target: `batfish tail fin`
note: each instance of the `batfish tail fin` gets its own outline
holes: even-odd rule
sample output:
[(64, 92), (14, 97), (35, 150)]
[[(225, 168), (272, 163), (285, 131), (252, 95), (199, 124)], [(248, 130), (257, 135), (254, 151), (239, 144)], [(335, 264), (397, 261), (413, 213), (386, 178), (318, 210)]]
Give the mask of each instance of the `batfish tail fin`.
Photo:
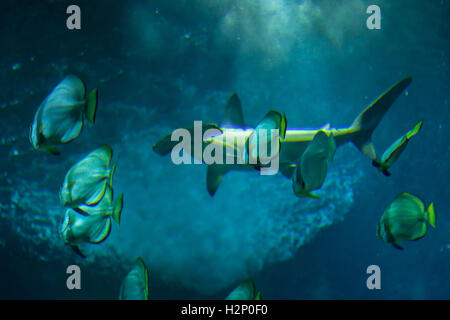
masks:
[(85, 115), (89, 122), (93, 124), (95, 123), (96, 112), (97, 108), (98, 96), (98, 92), (97, 88), (95, 88), (87, 95), (85, 111)]
[(117, 158), (109, 172), (109, 185), (111, 188), (113, 184), (114, 174), (116, 170), (118, 160)]
[(119, 197), (115, 200), (113, 207), (113, 211), (112, 216), (113, 220), (118, 224), (116, 225), (120, 225), (120, 220), (123, 207), (123, 193), (121, 193)]
[(428, 221), (434, 229), (436, 226), (436, 215), (433, 202), (431, 203), (427, 209), (428, 217)]
[(405, 77), (387, 90), (359, 114), (352, 124), (350, 129), (355, 132), (351, 140), (358, 149), (369, 159), (376, 160), (376, 155), (372, 140), (372, 134), (387, 111), (393, 103), (400, 95), (404, 90), (412, 81), (412, 77)]

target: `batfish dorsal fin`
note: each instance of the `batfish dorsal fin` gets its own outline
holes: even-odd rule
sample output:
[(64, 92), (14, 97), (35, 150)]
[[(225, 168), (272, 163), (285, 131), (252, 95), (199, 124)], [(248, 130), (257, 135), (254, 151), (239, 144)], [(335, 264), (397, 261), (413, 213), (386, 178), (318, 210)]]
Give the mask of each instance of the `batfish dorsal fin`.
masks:
[(237, 94), (238, 93), (233, 93), (229, 98), (226, 105), (225, 111), (225, 115), (224, 120), (222, 124), (222, 127), (239, 127), (244, 128), (245, 124), (243, 116), (241, 102)]

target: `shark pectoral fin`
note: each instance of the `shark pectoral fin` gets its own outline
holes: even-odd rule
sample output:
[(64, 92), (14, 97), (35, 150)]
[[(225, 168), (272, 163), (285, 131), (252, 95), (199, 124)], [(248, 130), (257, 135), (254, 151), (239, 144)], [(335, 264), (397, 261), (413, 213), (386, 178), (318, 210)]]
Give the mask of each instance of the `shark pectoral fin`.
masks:
[(208, 166), (207, 171), (207, 188), (208, 192), (212, 197), (215, 194), (223, 178), (224, 174), (228, 171), (226, 167), (227, 166), (215, 164), (212, 164)]
[(153, 151), (163, 156), (165, 156), (171, 152), (173, 148), (178, 142), (179, 141), (172, 141), (171, 139), (172, 135), (172, 131), (157, 141), (153, 146)]
[(238, 93), (233, 93), (228, 100), (226, 105), (225, 114), (224, 120), (221, 127), (229, 127), (234, 128), (239, 127), (244, 128), (245, 126), (241, 104), (241, 102), (237, 94)]
[(295, 164), (281, 164), (279, 168), (279, 169), (283, 176), (284, 176), (289, 179), (291, 179), (294, 173), (296, 166)]
[(80, 250), (78, 246), (74, 245), (71, 246), (71, 247), (74, 252), (78, 255), (83, 258), (86, 258), (86, 254), (85, 256)]

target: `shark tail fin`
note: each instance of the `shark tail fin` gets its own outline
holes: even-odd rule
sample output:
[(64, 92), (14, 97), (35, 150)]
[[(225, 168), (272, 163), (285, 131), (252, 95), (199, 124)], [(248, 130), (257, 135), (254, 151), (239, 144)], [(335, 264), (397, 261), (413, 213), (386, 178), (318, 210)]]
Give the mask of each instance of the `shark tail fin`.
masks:
[(405, 77), (388, 89), (366, 108), (359, 114), (352, 124), (350, 128), (354, 133), (352, 141), (357, 148), (366, 156), (370, 159), (376, 160), (376, 154), (371, 137), (373, 132), (387, 111), (393, 103), (400, 95), (407, 86), (411, 83), (412, 79), (411, 77)]

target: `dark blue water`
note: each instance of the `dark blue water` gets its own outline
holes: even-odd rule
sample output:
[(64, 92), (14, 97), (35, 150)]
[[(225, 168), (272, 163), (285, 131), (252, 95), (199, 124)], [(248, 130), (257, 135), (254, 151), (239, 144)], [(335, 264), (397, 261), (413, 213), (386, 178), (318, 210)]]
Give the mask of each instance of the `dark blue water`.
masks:
[[(448, 299), (450, 295), (450, 230), (448, 177), (450, 101), (449, 30), (450, 3), (446, 0), (426, 1), (311, 1), (273, 0), (262, 2), (239, 0), (77, 1), (82, 13), (82, 30), (66, 29), (66, 8), (72, 1), (7, 1), (1, 3), (0, 127), (0, 299), (117, 299), (121, 280), (137, 256), (142, 256), (150, 269), (150, 299), (197, 298), (223, 299), (238, 282), (251, 275), (265, 299)], [(226, 98), (235, 90), (241, 97), (245, 120), (252, 126), (271, 108), (286, 112), (289, 127), (348, 126), (363, 108), (395, 82), (410, 74), (414, 81), (392, 106), (372, 136), (378, 154), (422, 119), (424, 126), (392, 168), (392, 177), (384, 177), (350, 144), (338, 149), (319, 200), (299, 199), (292, 193), (290, 181), (280, 176), (262, 177), (255, 172), (228, 173), (213, 199), (205, 189), (206, 166), (177, 166), (152, 151), (152, 144), (168, 132), (198, 120), (221, 123)], [(119, 159), (115, 180), (117, 190), (125, 194), (123, 222), (104, 243), (87, 247), (88, 260), (79, 259), (57, 236), (57, 226), (64, 212), (57, 198), (67, 168), (102, 142), (112, 145)], [(70, 72), (79, 76), (89, 88), (99, 88), (99, 106), (95, 127), (85, 128), (79, 138), (63, 147), (59, 157), (32, 150), (27, 134), (37, 107), (54, 86)], [(437, 214), (437, 228), (430, 230), (422, 240), (406, 243), (402, 252), (376, 238), (376, 225), (388, 203), (402, 190), (419, 195), (428, 203), (434, 202)], [(82, 270), (82, 291), (69, 291), (66, 287), (66, 266), (79, 263)], [(366, 29), (366, 8), (373, 3), (381, 6), (381, 30)], [(381, 268), (381, 290), (366, 289), (367, 267), (374, 264)]]

